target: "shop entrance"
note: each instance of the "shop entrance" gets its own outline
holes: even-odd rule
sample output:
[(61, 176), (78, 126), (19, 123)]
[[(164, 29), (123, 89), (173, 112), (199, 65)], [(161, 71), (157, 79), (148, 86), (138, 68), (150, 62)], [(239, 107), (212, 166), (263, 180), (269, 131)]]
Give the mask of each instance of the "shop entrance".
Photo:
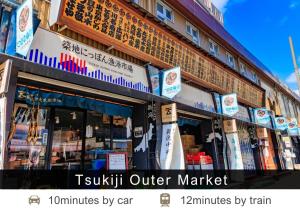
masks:
[(184, 116), (179, 116), (178, 123), (179, 128), (185, 156), (185, 160), (186, 168), (190, 170), (213, 170), (215, 165), (214, 159), (216, 156), (216, 151), (214, 145), (214, 140), (211, 136), (212, 132), (212, 124), (211, 120), (202, 118), (195, 118)]

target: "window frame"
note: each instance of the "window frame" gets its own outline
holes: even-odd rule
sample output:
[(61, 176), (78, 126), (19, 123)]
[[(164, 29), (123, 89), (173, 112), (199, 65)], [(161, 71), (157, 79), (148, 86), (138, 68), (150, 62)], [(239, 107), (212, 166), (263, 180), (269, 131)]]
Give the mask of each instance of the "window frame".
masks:
[[(215, 56), (216, 57), (220, 56), (219, 55), (219, 46), (216, 42), (211, 39), (209, 39), (209, 53)], [(213, 47), (214, 51), (213, 50), (212, 52), (211, 45), (212, 43)], [(215, 52), (216, 48), (217, 50), (217, 52)]]
[[(200, 30), (192, 24), (190, 22), (186, 21), (186, 30), (185, 30), (188, 35), (191, 36), (194, 43), (200, 46), (200, 40), (201, 42), (200, 34)], [(197, 32), (197, 36), (196, 39), (197, 37), (197, 42), (193, 39), (195, 38), (193, 34), (193, 30)], [(190, 27), (190, 32), (187, 30), (188, 26)]]
[[(236, 65), (235, 63), (235, 59), (233, 55), (227, 51), (226, 54), (226, 56), (227, 64), (234, 69), (235, 69)], [(232, 65), (229, 58), (231, 57), (232, 59)]]
[[(161, 1), (157, 1), (156, 4), (156, 17), (161, 20), (164, 21), (168, 21), (174, 23), (174, 13), (172, 9), (162, 2)], [(159, 11), (158, 10), (158, 4), (160, 4), (163, 8), (163, 14)], [(166, 15), (166, 10), (168, 10), (171, 14), (171, 19), (169, 19)], [(161, 16), (163, 19), (163, 20), (160, 18)]]

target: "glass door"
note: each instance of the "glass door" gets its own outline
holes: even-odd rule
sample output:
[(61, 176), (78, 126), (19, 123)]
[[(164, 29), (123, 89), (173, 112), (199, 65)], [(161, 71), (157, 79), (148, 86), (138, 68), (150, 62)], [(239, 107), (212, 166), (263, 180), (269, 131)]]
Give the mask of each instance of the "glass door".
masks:
[(81, 163), (82, 150), (82, 146), (84, 135), (84, 112), (79, 110), (69, 109), (55, 108), (53, 137), (51, 160), (51, 169), (80, 169)]

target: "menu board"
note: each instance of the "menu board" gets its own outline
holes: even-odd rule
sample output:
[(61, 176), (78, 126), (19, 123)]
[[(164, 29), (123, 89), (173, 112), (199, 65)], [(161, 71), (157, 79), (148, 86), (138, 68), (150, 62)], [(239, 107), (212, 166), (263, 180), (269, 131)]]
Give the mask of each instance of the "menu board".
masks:
[(230, 70), (218, 64), (172, 34), (153, 22), (148, 20), (136, 11), (129, 7), (124, 1), (110, 0), (61, 0), (61, 5), (58, 18), (57, 23), (66, 25), (71, 29), (93, 39), (106, 44), (113, 45), (116, 49), (124, 51), (129, 54), (138, 58), (149, 61), (154, 64), (164, 68), (177, 67), (181, 67), (184, 75), (219, 91), (226, 93), (237, 93), (239, 98), (251, 105), (258, 107), (262, 106), (263, 96), (263, 91), (245, 80), (239, 77)]
[(128, 166), (127, 153), (111, 153), (107, 154), (107, 169), (110, 170), (127, 170), (128, 168)]

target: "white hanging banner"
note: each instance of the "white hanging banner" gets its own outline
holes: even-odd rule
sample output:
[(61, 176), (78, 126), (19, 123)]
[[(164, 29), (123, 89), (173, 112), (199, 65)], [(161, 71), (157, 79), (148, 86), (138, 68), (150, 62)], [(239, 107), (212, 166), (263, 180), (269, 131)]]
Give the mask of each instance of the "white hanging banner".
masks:
[(237, 133), (228, 133), (230, 134), (226, 134), (226, 136), (228, 143), (228, 148), (227, 152), (229, 160), (229, 166), (230, 170), (242, 170), (244, 169), (243, 164), (241, 150), (238, 135)]
[(3, 169), (4, 167), (4, 153), (3, 153), (5, 148), (6, 126), (6, 98), (0, 98), (0, 169)]
[(173, 123), (175, 124), (169, 124), (163, 125), (162, 138), (162, 142), (160, 156), (160, 161), (161, 169), (166, 170), (172, 169), (175, 170), (181, 170), (185, 169), (184, 158), (184, 153), (181, 141), (179, 129), (177, 123)]

